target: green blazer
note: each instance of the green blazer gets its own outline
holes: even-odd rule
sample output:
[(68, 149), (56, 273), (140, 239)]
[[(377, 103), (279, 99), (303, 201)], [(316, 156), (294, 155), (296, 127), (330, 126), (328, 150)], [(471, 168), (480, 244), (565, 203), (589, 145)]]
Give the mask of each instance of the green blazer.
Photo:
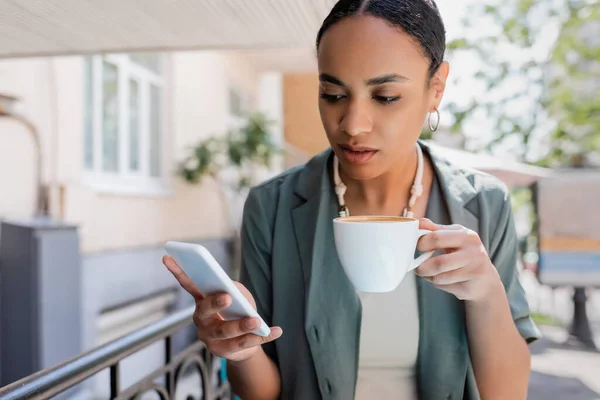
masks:
[[(312, 158), (308, 163), (290, 170), (252, 189), (245, 204), (242, 231), (242, 271), (240, 280), (255, 297), (258, 311), (268, 324), (283, 327), (283, 337), (263, 347), (278, 366), (282, 382), (281, 399), (353, 399), (356, 386), (361, 315), (361, 302), (339, 263), (334, 243), (332, 221), (337, 215), (337, 204), (330, 176), (332, 150), (328, 149)], [(515, 324), (527, 342), (539, 338), (539, 332), (530, 318), (528, 305), (517, 275), (517, 240), (508, 191), (500, 181), (490, 175), (457, 167), (421, 142), (423, 149), (432, 160), (443, 194), (450, 216), (452, 223), (460, 224), (478, 232), (505, 286)], [(420, 313), (420, 336), (416, 371), (420, 400), (460, 399), (479, 399), (469, 355), (464, 303), (452, 295), (437, 289), (423, 279), (417, 279), (418, 304)]]

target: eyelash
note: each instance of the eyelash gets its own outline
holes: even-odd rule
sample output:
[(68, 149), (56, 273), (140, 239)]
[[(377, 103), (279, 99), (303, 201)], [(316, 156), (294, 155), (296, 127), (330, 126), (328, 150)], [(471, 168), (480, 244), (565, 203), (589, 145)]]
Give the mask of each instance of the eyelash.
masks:
[[(400, 100), (401, 96), (390, 97), (392, 96), (373, 96), (373, 99), (383, 104), (390, 104)], [(339, 95), (334, 95), (324, 94), (324, 93), (319, 96), (326, 101), (331, 104), (335, 104), (336, 103), (340, 100), (346, 97), (347, 96)]]
[(337, 102), (346, 96), (336, 95), (331, 95), (323, 93), (319, 95), (321, 96), (320, 97), (329, 103), (330, 103), (332, 104)]
[(378, 101), (382, 103), (387, 104), (393, 103), (399, 100), (400, 100), (400, 96), (374, 96), (373, 98)]

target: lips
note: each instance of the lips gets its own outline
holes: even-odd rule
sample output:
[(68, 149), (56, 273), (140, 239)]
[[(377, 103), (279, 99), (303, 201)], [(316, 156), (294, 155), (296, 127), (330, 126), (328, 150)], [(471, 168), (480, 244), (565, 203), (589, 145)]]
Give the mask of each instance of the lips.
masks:
[(355, 164), (362, 164), (367, 162), (375, 156), (378, 151), (377, 149), (361, 146), (340, 145), (340, 149), (341, 149), (345, 159), (349, 162)]

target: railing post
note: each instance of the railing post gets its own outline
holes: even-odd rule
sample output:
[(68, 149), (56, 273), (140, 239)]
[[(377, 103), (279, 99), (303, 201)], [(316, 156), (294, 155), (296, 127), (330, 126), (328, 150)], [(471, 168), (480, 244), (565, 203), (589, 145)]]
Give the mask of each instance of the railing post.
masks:
[[(174, 377), (171, 372), (167, 372), (165, 377), (166, 381), (165, 387), (171, 399), (175, 398), (174, 397), (174, 380), (173, 382)], [(169, 364), (172, 360), (172, 340), (170, 335), (165, 338), (165, 364)]]
[(120, 373), (119, 362), (118, 362), (110, 366), (110, 397), (111, 399), (115, 399), (118, 395), (120, 391)]

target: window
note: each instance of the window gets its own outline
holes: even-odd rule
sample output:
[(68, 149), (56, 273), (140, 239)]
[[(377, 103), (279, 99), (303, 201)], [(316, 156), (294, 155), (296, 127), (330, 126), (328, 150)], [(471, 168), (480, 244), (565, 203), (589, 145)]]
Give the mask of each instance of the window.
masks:
[(165, 100), (164, 58), (159, 54), (149, 53), (98, 56), (86, 57), (85, 74), (84, 163), (90, 184), (100, 190), (145, 194), (154, 191), (164, 191), (163, 181), (165, 162), (164, 142), (165, 134)]

